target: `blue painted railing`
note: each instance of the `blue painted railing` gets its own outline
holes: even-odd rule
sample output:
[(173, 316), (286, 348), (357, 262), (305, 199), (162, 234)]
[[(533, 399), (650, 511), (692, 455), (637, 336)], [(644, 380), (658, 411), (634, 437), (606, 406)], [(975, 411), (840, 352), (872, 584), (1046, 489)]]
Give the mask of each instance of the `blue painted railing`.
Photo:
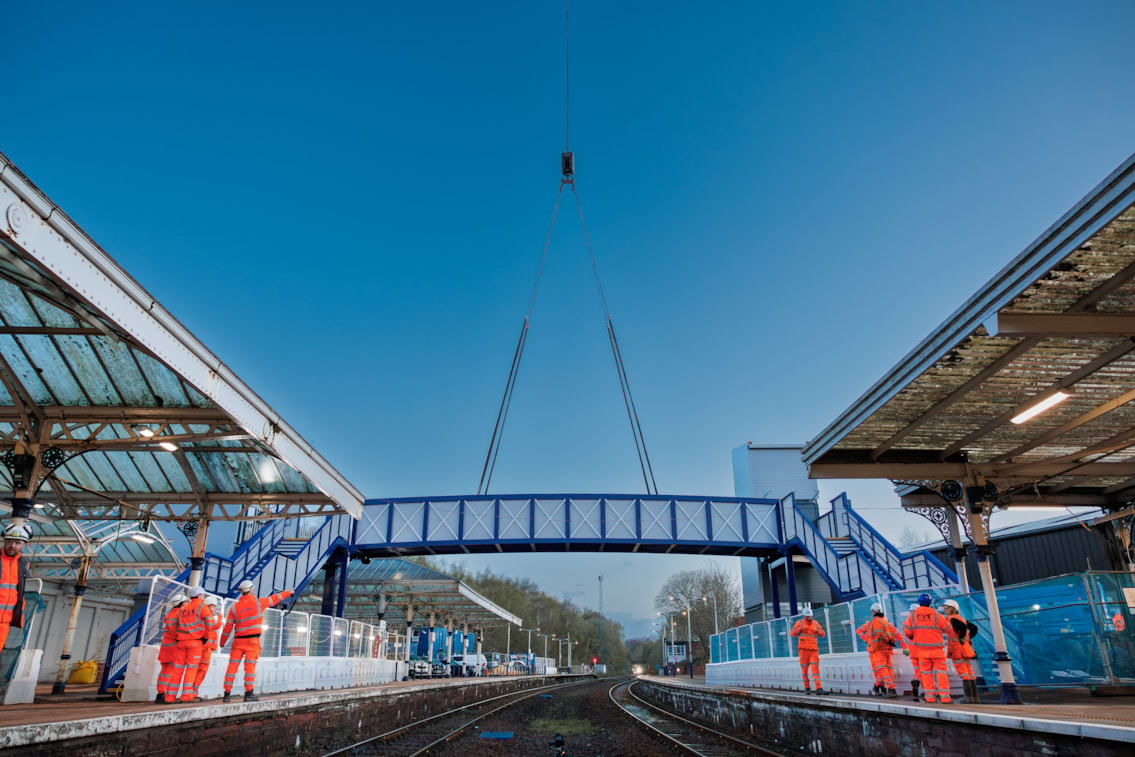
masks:
[(858, 551), (843, 555), (839, 555), (812, 521), (795, 505), (795, 496), (790, 494), (780, 501), (783, 515), (785, 545), (798, 545), (833, 589), (844, 599), (895, 590), (901, 587), (879, 567), (868, 560)]
[(853, 509), (844, 493), (832, 501), (833, 512), (842, 511), (848, 535), (858, 546), (896, 582), (896, 588), (908, 590), (919, 588), (942, 587), (958, 583), (958, 576), (929, 552), (923, 551), (904, 556)]

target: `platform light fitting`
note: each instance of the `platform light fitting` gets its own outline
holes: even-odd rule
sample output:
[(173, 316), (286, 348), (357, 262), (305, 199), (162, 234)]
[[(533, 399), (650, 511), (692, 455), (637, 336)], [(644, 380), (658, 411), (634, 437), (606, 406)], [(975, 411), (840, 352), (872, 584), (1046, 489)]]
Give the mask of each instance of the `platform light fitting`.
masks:
[(166, 441), (161, 441), (163, 442), (159, 442), (159, 446), (166, 451), (173, 452), (179, 450), (178, 446), (174, 443)]
[(152, 537), (140, 532), (132, 533), (130, 537), (134, 540), (144, 544), (151, 544), (155, 543), (155, 539)]
[(143, 426), (135, 425), (131, 427), (139, 436), (146, 438), (151, 438), (155, 435), (155, 431), (150, 426)]
[(1010, 419), (1011, 423), (1019, 425), (1044, 412), (1070, 397), (1072, 393), (1062, 390), (1060, 390), (1048, 396)]

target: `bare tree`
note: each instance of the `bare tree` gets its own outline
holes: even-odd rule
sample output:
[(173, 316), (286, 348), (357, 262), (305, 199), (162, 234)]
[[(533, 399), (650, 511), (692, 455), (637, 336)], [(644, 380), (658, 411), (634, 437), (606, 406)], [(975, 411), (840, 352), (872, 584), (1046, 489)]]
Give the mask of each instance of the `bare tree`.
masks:
[[(709, 660), (710, 638), (713, 634), (743, 623), (743, 598), (736, 576), (717, 563), (708, 563), (704, 568), (682, 571), (670, 576), (654, 600), (655, 609), (663, 616), (672, 619), (673, 625), (667, 634), (667, 638), (684, 639), (689, 631), (693, 635), (695, 664)], [(689, 611), (689, 623), (685, 618)]]

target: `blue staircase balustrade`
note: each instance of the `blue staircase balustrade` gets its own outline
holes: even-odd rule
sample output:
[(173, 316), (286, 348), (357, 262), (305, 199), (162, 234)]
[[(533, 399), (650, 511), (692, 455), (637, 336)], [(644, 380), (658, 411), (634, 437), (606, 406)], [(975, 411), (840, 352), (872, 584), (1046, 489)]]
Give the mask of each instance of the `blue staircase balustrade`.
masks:
[(830, 514), (838, 514), (837, 519), (842, 521), (848, 536), (862, 551), (866, 557), (881, 568), (898, 583), (899, 588), (907, 590), (940, 587), (958, 583), (959, 579), (956, 573), (944, 565), (931, 553), (925, 550), (904, 556), (853, 509), (845, 492), (832, 500), (833, 509)]
[[(878, 566), (864, 557), (859, 550), (843, 555), (838, 554), (818, 528), (796, 505), (794, 494), (789, 494), (780, 501), (784, 530), (783, 541), (786, 546), (795, 545), (802, 549), (827, 582), (842, 600), (892, 591), (901, 587)], [(830, 525), (826, 525), (830, 533), (835, 533)]]

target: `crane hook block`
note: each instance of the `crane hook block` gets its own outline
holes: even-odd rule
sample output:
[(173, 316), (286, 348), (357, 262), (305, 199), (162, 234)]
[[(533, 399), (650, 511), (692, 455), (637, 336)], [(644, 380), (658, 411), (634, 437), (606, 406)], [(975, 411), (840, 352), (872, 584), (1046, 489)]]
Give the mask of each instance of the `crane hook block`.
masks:
[(563, 180), (566, 182), (571, 182), (574, 174), (574, 154), (571, 152), (563, 152), (561, 162), (562, 166)]

